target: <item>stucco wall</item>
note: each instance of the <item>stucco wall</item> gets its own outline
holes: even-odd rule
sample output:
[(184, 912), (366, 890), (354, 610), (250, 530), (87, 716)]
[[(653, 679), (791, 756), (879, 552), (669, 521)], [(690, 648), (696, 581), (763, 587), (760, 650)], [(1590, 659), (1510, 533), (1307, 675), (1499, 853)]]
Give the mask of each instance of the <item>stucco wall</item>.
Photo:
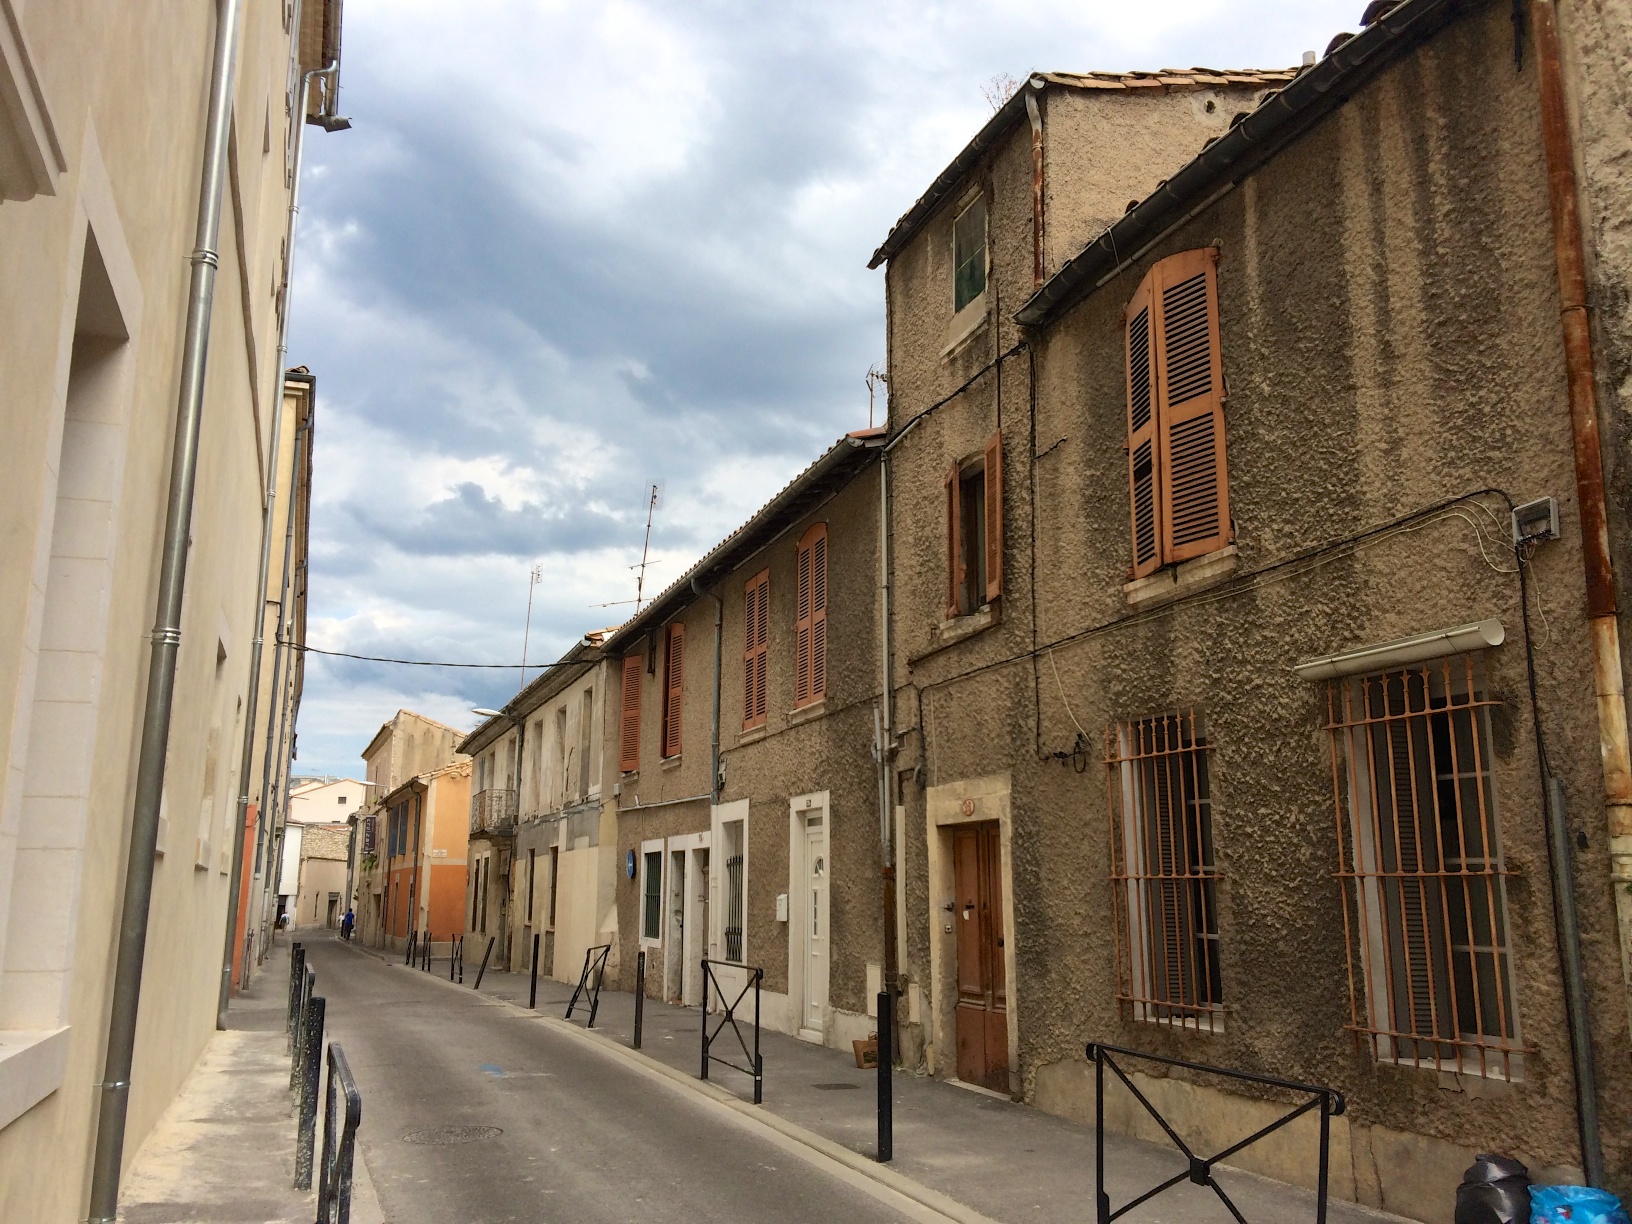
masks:
[[(945, 594), (942, 473), (998, 424), (993, 374), (921, 425), (896, 453), (896, 551), (903, 712), (922, 703), (920, 767), (929, 787), (1012, 769), (1016, 1010), (1022, 1090), (1061, 1113), (1091, 1109), (1085, 1079), (1068, 1086), (1091, 1038), (1335, 1086), (1349, 1097), (1346, 1161), (1352, 1194), (1411, 1216), (1448, 1219), (1449, 1192), (1473, 1148), (1513, 1151), (1540, 1168), (1578, 1164), (1568, 1039), (1562, 1014), (1525, 651), (1532, 644), (1549, 764), (1568, 784), (1573, 822), (1584, 838), (1575, 863), (1593, 998), (1605, 1139), (1616, 1185), (1632, 1180), (1625, 1026), (1610, 902), (1567, 414), (1533, 64), (1515, 74), (1507, 6), (1490, 6), (1441, 34), (1104, 289), (1031, 338), (1038, 368), (1035, 424), (1029, 415), (1025, 354), (1005, 369), (1001, 407), (1006, 449), (1006, 586), (999, 625), (945, 649), (933, 649)], [(1502, 620), (1508, 644), (1486, 653), (1500, 815), (1524, 1066), (1515, 1084), (1376, 1064), (1351, 1041), (1335, 814), (1323, 692), (1289, 673), (1299, 659), (1490, 616)], [(1236, 572), (1226, 584), (1158, 609), (1131, 610), (1122, 589), (1130, 563), (1122, 310), (1151, 259), (1217, 242)], [(1207, 713), (1218, 862), (1226, 1031), (1184, 1034), (1124, 1019), (1118, 1010), (1103, 731), (1115, 721), (1195, 705)], [(959, 384), (1015, 338), (1009, 330), (943, 362), (933, 347), (937, 323), (919, 291), (926, 255), (910, 248), (891, 271), (893, 412), (908, 414)], [(1444, 500), (1486, 489), (1559, 498), (1564, 535), (1534, 556), (1533, 638), (1526, 633), (1500, 494), (1457, 504), (1400, 532), (1362, 535)], [(1011, 145), (989, 168), (999, 284), (1030, 272), (1020, 152)], [(908, 895), (910, 969), (926, 974), (930, 905), (923, 848), (913, 846)], [(1071, 750), (1080, 728), (1087, 744), (1081, 771), (1046, 754)], [(1231, 1116), (1186, 1096), (1197, 1127)], [(1030, 605), (1032, 532), (1036, 532), (1036, 655)], [(923, 828), (922, 791), (907, 825)]]

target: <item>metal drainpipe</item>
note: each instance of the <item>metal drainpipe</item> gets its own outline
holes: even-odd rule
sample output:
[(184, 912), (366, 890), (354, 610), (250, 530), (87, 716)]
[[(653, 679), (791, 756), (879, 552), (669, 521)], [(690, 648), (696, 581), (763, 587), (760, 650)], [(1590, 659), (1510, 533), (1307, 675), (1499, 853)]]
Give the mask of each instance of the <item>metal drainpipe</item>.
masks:
[[(1548, 175), (1586, 583), (1611, 860), (1611, 876), (1628, 1004), (1632, 1006), (1632, 773), (1618, 623), (1608, 531), (1588, 303), (1572, 137), (1563, 79), (1555, 3), (1550, 0), (1531, 0), (1531, 28), (1537, 60), (1543, 144)], [(1603, 1157), (1595, 1141), (1596, 1086), (1583, 991), (1568, 999), (1584, 1165), (1589, 1184), (1602, 1185)], [(1579, 971), (1582, 955), (1578, 939), (1561, 930), (1564, 955)]]
[(1045, 279), (1045, 241), (1044, 140), (1043, 123), (1037, 99), (1040, 90), (1029, 85), (1024, 99), (1032, 136), (1032, 189), (1034, 256), (1033, 264), (1034, 289), (1042, 286)]
[[(241, 784), (229, 880), (228, 907), (221, 982), (218, 995), (217, 1029), (226, 1029), (233, 967), (237, 953), (237, 918), (243, 883), (242, 863), (252, 772), (273, 522), (275, 515), (277, 474), (284, 406), (283, 382), (288, 333), (289, 269), (292, 264), (307, 112), (312, 78), (337, 71), (338, 63), (303, 73), (294, 120), (292, 175), (284, 245), (285, 271), (279, 291), (280, 321), (279, 345), (274, 370), (275, 383), (266, 493), (264, 501), (254, 634), (251, 646), (243, 739), (239, 772)], [(300, 3), (294, 8), (294, 45), (298, 48)], [(250, 925), (250, 906), (244, 905), (245, 927)], [(257, 838), (262, 814), (257, 812)], [(292, 468), (291, 515), (293, 511), (293, 472)]]
[[(880, 601), (881, 684), (878, 793), (882, 868), (881, 872), (884, 915), (884, 958), (883, 973), (886, 990), (898, 994), (899, 963), (894, 814), (890, 791), (892, 765), (897, 749), (893, 729), (893, 683), (891, 661), (891, 512), (888, 454), (881, 451), (879, 460), (880, 512)], [(891, 1050), (899, 1052), (899, 1009), (895, 1009), (897, 1033), (892, 1034)]]
[(713, 599), (716, 605), (711, 734), (711, 772), (710, 797), (712, 806), (719, 806), (721, 792), (720, 777), (721, 678), (723, 631), (723, 598), (703, 589), (697, 577), (693, 577), (690, 585), (694, 594)]
[(243, 0), (218, 0), (200, 187), (186, 316), (166, 519), (137, 772), (127, 869), (117, 940), (117, 961), (111, 997), (89, 1198), (88, 1224), (112, 1224), (116, 1217), (160, 813), (181, 632), (184, 588), (194, 499), (213, 298), (219, 258), (217, 248), (227, 169), (228, 137)]

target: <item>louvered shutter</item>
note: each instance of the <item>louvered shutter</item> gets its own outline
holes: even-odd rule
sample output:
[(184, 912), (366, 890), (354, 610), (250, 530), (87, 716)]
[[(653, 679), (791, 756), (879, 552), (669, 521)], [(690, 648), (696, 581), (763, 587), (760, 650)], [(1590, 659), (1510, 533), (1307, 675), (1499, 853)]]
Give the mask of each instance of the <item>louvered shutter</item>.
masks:
[(744, 679), (744, 729), (764, 725), (767, 715), (768, 596), (769, 573), (768, 569), (750, 579), (745, 588), (744, 614), (745, 634)]
[(811, 560), (811, 676), (809, 700), (815, 702), (826, 696), (827, 662), (827, 532), (825, 524), (817, 524), (808, 535)]
[(629, 772), (639, 769), (639, 740), (641, 689), (641, 656), (632, 654), (624, 657), (622, 667), (620, 742), (620, 771)]
[(947, 591), (945, 611), (945, 618), (949, 620), (960, 614), (960, 594), (963, 583), (963, 563), (960, 545), (961, 522), (960, 507), (960, 474), (958, 462), (954, 460), (945, 478), (946, 490), (947, 535)]
[(812, 684), (812, 649), (813, 645), (812, 622), (812, 552), (805, 538), (800, 540), (796, 554), (796, 642), (794, 707), (798, 708), (811, 700)]
[(1003, 461), (1002, 438), (1000, 429), (987, 442), (984, 455), (985, 503), (985, 547), (986, 579), (985, 596), (988, 603), (1002, 594), (1004, 529), (1003, 522)]
[(681, 753), (681, 726), (683, 707), (683, 679), (684, 623), (675, 623), (668, 626), (665, 674), (665, 695), (663, 741), (663, 756), (668, 759)]
[(1159, 493), (1163, 562), (1170, 565), (1223, 548), (1228, 541), (1229, 525), (1223, 407), (1223, 381), (1219, 337), (1216, 282), (1217, 248), (1207, 247), (1170, 256), (1154, 268), (1160, 290), (1160, 325), (1155, 334), (1158, 412), (1161, 432)]
[(1132, 572), (1135, 579), (1153, 573), (1161, 564), (1161, 536), (1158, 520), (1158, 441), (1152, 301), (1158, 270), (1151, 269), (1125, 310), (1125, 337), (1128, 395), (1128, 452), (1133, 560)]

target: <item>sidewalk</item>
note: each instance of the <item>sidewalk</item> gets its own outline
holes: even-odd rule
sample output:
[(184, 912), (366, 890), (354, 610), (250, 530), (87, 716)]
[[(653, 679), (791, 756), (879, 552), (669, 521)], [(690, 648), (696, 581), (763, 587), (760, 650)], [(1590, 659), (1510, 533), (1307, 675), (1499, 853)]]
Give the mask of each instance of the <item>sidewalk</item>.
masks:
[[(603, 990), (593, 1035), (633, 1060), (644, 1056), (699, 1091), (716, 1096), (729, 1094), (766, 1124), (918, 1199), (955, 1220), (1009, 1224), (1082, 1224), (1094, 1211), (1094, 1134), (1086, 1127), (975, 1089), (898, 1071), (894, 1078), (894, 1161), (886, 1166), (875, 1163), (876, 1072), (858, 1070), (849, 1055), (768, 1030), (760, 1035), (765, 1078), (763, 1106), (753, 1107), (751, 1079), (716, 1063), (708, 1085), (699, 1081), (700, 1012), (646, 1000), (641, 1052), (632, 1051), (633, 995)], [(1173, 1148), (1115, 1135), (1106, 1136), (1107, 1187), (1114, 1206), (1125, 1202), (1185, 1168), (1183, 1157)], [(1250, 1173), (1220, 1168), (1218, 1180), (1252, 1224), (1306, 1224), (1316, 1218), (1313, 1193)], [(1232, 1217), (1209, 1189), (1185, 1182), (1124, 1217), (1133, 1224), (1226, 1224)], [(480, 993), (526, 1009), (529, 978), (488, 970)], [(560, 1026), (573, 987), (541, 978), (537, 985), (539, 1022)], [(1327, 1216), (1335, 1224), (1374, 1224), (1401, 1218), (1333, 1198)], [(578, 1029), (588, 1017), (588, 1000), (581, 1000), (570, 1025)], [(446, 985), (448, 968), (444, 957), (431, 972)], [(405, 970), (400, 956), (368, 950)], [(466, 989), (476, 981), (474, 966), (466, 969)]]
[[(316, 1192), (293, 1190), (296, 1122), (288, 1088), (290, 1071), (284, 1027), (289, 975), (288, 940), (280, 936), (249, 990), (232, 1000), (228, 1030), (214, 1034), (199, 1062), (126, 1171), (118, 1220), (128, 1224), (308, 1224), (316, 1218)], [(355, 1165), (351, 1218), (354, 1224), (381, 1224), (383, 1217), (360, 1152)], [(320, 1106), (318, 1146), (322, 1143)], [(363, 1126), (369, 1125), (366, 1100)]]

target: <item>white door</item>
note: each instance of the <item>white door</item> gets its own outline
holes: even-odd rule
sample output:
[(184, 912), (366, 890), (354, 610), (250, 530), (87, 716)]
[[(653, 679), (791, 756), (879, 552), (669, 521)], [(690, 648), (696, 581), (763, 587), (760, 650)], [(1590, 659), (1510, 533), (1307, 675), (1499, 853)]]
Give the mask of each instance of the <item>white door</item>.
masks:
[(818, 1033), (823, 1032), (828, 985), (827, 871), (824, 820), (819, 814), (806, 817), (805, 834), (805, 883), (802, 900), (802, 920), (805, 925), (805, 979), (803, 1028)]

